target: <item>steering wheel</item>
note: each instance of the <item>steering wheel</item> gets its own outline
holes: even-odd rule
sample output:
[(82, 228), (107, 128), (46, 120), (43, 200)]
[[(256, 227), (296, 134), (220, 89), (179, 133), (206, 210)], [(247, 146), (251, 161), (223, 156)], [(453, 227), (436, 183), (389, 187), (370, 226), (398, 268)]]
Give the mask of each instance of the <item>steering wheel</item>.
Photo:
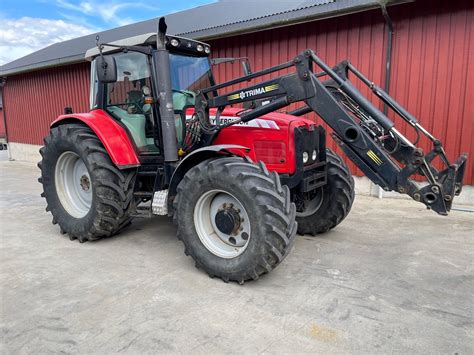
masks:
[(142, 99), (137, 102), (136, 101), (132, 101), (128, 103), (129, 107), (128, 106), (127, 111), (128, 113), (128, 108), (134, 107), (138, 110), (139, 110), (141, 114), (146, 115), (147, 113), (143, 110), (144, 100)]
[(134, 107), (138, 110), (143, 114), (145, 115), (148, 113), (145, 113), (139, 104), (140, 103), (133, 102), (129, 102), (127, 103), (118, 103), (108, 106), (127, 106), (127, 108), (126, 110), (129, 114), (133, 114), (129, 112), (128, 112), (128, 108), (133, 107)]

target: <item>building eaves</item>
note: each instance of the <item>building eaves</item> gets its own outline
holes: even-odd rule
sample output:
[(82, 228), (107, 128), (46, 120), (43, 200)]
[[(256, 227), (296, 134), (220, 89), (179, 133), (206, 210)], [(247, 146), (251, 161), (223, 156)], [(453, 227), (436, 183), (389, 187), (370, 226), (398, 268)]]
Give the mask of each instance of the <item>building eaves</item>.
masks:
[(180, 32), (179, 35), (206, 40), (222, 37), (230, 36), (241, 33), (249, 33), (261, 30), (270, 27), (284, 26), (307, 21), (337, 16), (345, 15), (351, 13), (372, 9), (380, 6), (380, 1), (376, 0), (323, 0), (315, 2), (306, 1), (293, 9), (255, 17), (208, 27), (199, 28), (188, 31)]

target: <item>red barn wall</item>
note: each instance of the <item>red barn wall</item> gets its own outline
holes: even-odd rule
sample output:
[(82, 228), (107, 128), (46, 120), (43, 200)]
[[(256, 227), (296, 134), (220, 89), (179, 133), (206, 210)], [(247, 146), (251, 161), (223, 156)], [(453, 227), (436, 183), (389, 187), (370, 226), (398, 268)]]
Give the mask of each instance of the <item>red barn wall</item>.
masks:
[[(474, 157), (473, 129), (474, 105), (474, 7), (470, 0), (434, 1), (419, 0), (414, 3), (388, 7), (395, 26), (395, 35), (393, 45), (391, 95), (416, 116), (427, 129), (444, 142), (448, 154), (452, 159), (462, 152), (467, 152)], [(331, 66), (347, 58), (375, 82), (383, 85), (384, 79), (386, 36), (384, 21), (379, 9), (366, 12), (210, 41), (214, 57), (248, 56), (255, 71), (290, 60), (298, 53), (307, 48), (311, 48)], [(50, 122), (63, 112), (63, 106), (72, 106), (75, 112), (88, 111), (89, 63), (83, 63), (8, 77), (4, 90), (4, 102), (7, 109), (7, 121), (9, 140), (13, 142), (41, 144)], [(236, 64), (222, 64), (216, 67), (218, 82), (241, 76), (241, 67)], [(470, 160), (464, 182), (474, 184), (474, 165)], [(412, 139), (416, 136), (408, 127), (397, 119), (401, 131)], [(421, 145), (426, 151), (430, 146), (424, 141)], [(334, 142), (329, 138), (329, 146), (335, 148)], [(351, 164), (352, 171), (359, 174), (355, 167)], [(372, 98), (363, 87), (362, 92)], [(314, 115), (306, 115), (320, 122)]]
[(8, 142), (14, 142), (32, 144), (42, 144), (43, 138), (49, 132), (49, 124), (63, 112), (65, 106), (71, 106), (75, 112), (87, 112), (89, 108), (89, 101), (90, 63), (85, 63), (47, 69), (8, 77), (4, 89), (4, 103), (6, 111), (6, 119), (8, 130)]

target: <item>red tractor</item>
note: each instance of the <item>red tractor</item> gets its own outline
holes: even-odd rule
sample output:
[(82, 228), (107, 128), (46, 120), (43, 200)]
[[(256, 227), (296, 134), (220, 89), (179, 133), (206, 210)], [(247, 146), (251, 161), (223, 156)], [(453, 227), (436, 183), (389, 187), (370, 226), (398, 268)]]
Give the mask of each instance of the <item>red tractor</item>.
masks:
[[(445, 215), (450, 210), (453, 197), (461, 192), (466, 154), (450, 164), (439, 141), (424, 129), (413, 116), (347, 61), (330, 68), (311, 50), (304, 51), (291, 61), (254, 73), (245, 62), (245, 76), (217, 85), (212, 76), (209, 44), (166, 34), (165, 19), (160, 19), (157, 33), (143, 35), (108, 44), (99, 44), (85, 54), (92, 61), (91, 108), (89, 113), (73, 113), (70, 107), (54, 122), (41, 150), (42, 160), (39, 164), (47, 207), (62, 233), (81, 242), (100, 239), (118, 233), (136, 217), (167, 215), (172, 217), (187, 254), (211, 276), (242, 283), (273, 270), (288, 254), (297, 233), (314, 235), (334, 228), (348, 215), (354, 199), (354, 182), (347, 167), (338, 155), (326, 148), (324, 128), (298, 116), (315, 111), (333, 130), (332, 136), (351, 160), (375, 183), (385, 189), (407, 194), (436, 212)], [(394, 123), (357, 91), (348, 78), (350, 73), (365, 83), (383, 103), (412, 126), (415, 131), (432, 141), (433, 149), (426, 154), (394, 128)], [(261, 77), (285, 68), (293, 68), (294, 72), (235, 91), (223, 92), (229, 86)], [(287, 114), (274, 112), (296, 101), (305, 105)], [(438, 156), (446, 168), (437, 170), (431, 163)], [(422, 185), (409, 178), (416, 174), (424, 176), (427, 181)], [(246, 108), (228, 107), (242, 102)]]

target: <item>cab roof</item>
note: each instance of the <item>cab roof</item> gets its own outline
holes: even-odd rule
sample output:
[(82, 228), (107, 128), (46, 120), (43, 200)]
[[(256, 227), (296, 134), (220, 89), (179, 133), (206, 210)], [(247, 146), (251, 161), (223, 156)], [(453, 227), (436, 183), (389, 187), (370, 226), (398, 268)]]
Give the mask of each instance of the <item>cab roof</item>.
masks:
[[(102, 54), (119, 51), (120, 49), (114, 46), (130, 46), (151, 45), (156, 44), (156, 33), (151, 32), (144, 34), (130, 37), (107, 43), (113, 46), (107, 46), (107, 44), (103, 44)], [(167, 49), (175, 49), (179, 51), (180, 47), (184, 47), (180, 49), (185, 52), (186, 50), (195, 54), (200, 54), (203, 56), (209, 55), (205, 53), (200, 53), (194, 50), (198, 44), (210, 48), (210, 46), (206, 43), (178, 36), (172, 36), (166, 35), (167, 43)], [(87, 50), (85, 54), (85, 59), (90, 61), (100, 54), (99, 48), (96, 46)], [(181, 45), (177, 48), (171, 47), (170, 43), (171, 39), (177, 39)], [(100, 44), (100, 37), (99, 42)]]

